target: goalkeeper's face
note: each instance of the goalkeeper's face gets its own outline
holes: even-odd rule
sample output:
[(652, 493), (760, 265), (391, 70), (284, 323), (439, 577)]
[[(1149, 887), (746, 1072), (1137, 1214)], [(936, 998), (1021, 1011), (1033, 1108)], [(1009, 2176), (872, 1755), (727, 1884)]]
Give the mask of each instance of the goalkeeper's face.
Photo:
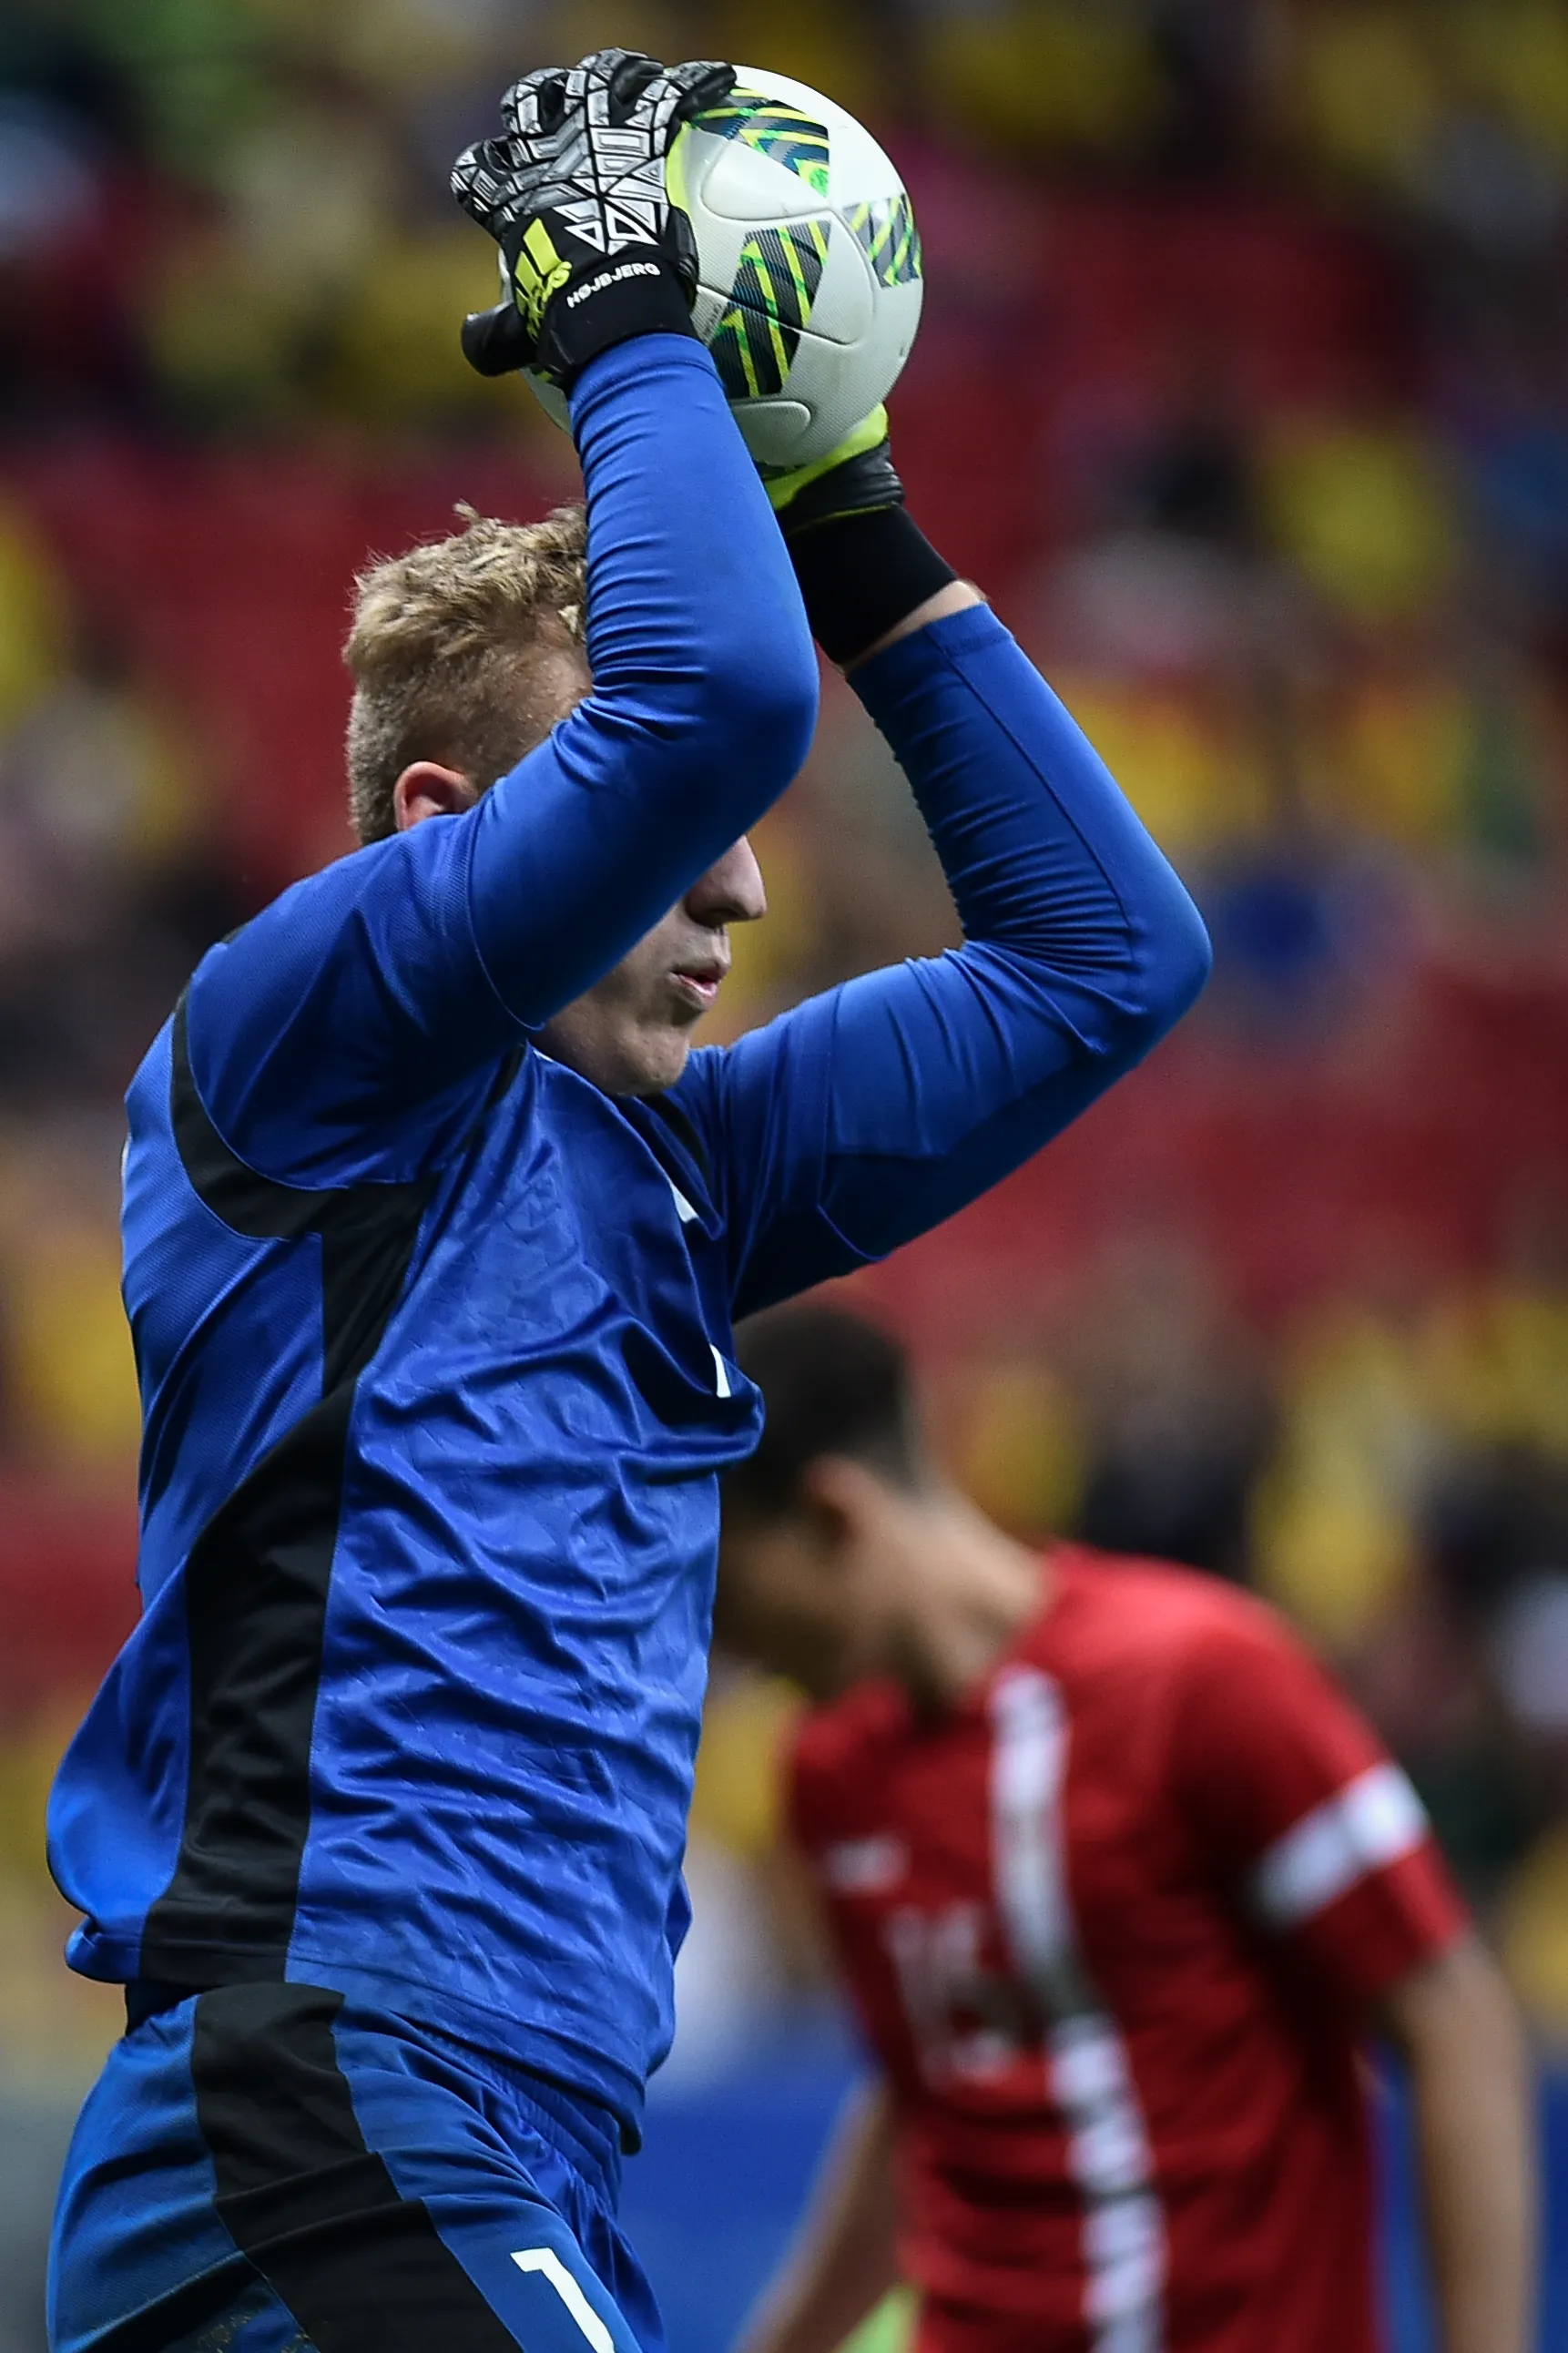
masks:
[[(767, 912), (763, 877), (749, 841), (741, 839), (692, 884), (681, 901), (599, 983), (547, 1023), (538, 1034), (544, 1050), (615, 1096), (662, 1092), (676, 1083), (683, 1071), (696, 1026), (715, 1005), (731, 964), (730, 926), (759, 919)], [(432, 815), (455, 813), (474, 804), (475, 784), (458, 769), (423, 759), (404, 771), (394, 792), (395, 819), (399, 831)], [(541, 691), (530, 711), (519, 755), (566, 715), (590, 687), (586, 668), (576, 654), (560, 657), (542, 673)]]
[(763, 878), (750, 843), (742, 839), (697, 881), (680, 902), (605, 977), (542, 1028), (540, 1039), (545, 1050), (613, 1094), (639, 1094), (667, 1090), (681, 1076), (696, 1025), (715, 1003), (731, 964), (730, 925), (760, 918), (767, 911)]

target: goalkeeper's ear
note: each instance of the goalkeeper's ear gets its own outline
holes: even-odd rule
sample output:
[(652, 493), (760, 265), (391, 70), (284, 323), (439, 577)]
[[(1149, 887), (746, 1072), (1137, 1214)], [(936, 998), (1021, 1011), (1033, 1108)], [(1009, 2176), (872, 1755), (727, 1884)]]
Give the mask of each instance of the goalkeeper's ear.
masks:
[(393, 804), (395, 831), (404, 832), (430, 817), (462, 814), (474, 806), (479, 796), (470, 779), (462, 772), (432, 760), (423, 759), (412, 763), (400, 773), (394, 788)]

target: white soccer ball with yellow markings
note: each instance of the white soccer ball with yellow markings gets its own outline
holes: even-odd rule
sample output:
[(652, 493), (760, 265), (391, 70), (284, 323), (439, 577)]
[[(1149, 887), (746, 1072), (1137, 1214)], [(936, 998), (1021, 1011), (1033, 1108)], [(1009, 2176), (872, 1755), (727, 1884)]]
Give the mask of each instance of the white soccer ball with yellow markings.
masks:
[[(921, 245), (908, 193), (883, 149), (848, 112), (807, 86), (782, 76), (741, 67), (733, 92), (679, 132), (667, 164), (668, 192), (691, 221), (700, 259), (693, 322), (713, 355), (747, 446), (763, 471), (794, 470), (827, 455), (893, 388), (915, 340), (923, 294)], [(531, 373), (530, 379), (550, 414), (564, 425), (566, 406), (559, 391)]]

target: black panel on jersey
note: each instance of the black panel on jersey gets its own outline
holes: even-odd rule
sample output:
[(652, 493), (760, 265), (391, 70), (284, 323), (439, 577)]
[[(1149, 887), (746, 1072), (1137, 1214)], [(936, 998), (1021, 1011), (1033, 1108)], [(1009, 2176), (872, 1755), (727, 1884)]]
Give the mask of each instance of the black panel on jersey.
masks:
[(375, 1353), (405, 1283), (431, 1185), (356, 1187), (339, 1195), (321, 1222), (323, 1322), (323, 1389), (329, 1395), (353, 1383)]
[(191, 2063), (198, 2121), (215, 2164), (216, 2211), (240, 2249), (284, 2303), (320, 2353), (517, 2353), (518, 2340), (500, 2320), (438, 2233), (423, 2201), (403, 2199), (384, 2161), (365, 2143), (337, 2056), (331, 2027), (342, 1997), (308, 1985), (246, 1985), (205, 1993), (196, 2005)]
[(147, 1916), (141, 1958), (142, 1976), (188, 1989), (282, 1972), (290, 1940), (309, 1816), (310, 1755), (355, 1379), (375, 1352), (405, 1279), (433, 1181), (312, 1191), (279, 1185), (249, 1169), (223, 1142), (201, 1102), (190, 1067), (184, 999), (174, 1022), (171, 1116), (183, 1163), (197, 1196), (229, 1227), (254, 1239), (298, 1241), (320, 1236), (322, 1276), (322, 1397), (251, 1472), (202, 1530), (185, 1565), (185, 1600), (191, 1672), (191, 1739), (184, 1824), (174, 1874)]
[(148, 1913), (141, 1956), (141, 1975), (187, 1989), (281, 1972), (291, 1936), (309, 1812), (310, 1747), (321, 1671), (328, 1589), (337, 1536), (353, 1387), (344, 1383), (313, 1409), (275, 1446), (207, 1524), (186, 1562), (185, 1601), (190, 1658), (191, 1743), (184, 1822), (179, 1858), (170, 1883)]
[(174, 1016), (172, 1033), (171, 1120), (180, 1158), (192, 1186), (207, 1208), (233, 1230), (254, 1239), (298, 1239), (315, 1229), (338, 1193), (283, 1186), (257, 1174), (233, 1154), (213, 1124), (195, 1085), (188, 1051), (188, 994), (181, 997)]

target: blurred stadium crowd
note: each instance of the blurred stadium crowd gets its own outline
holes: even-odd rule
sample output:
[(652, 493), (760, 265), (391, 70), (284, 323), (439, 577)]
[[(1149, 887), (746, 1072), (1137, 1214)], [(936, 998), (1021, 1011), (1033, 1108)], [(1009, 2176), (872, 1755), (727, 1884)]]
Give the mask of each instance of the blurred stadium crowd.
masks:
[[(929, 257), (926, 326), (894, 411), (899, 458), (931, 536), (980, 579), (1080, 715), (1198, 894), (1217, 942), (1214, 987), (1184, 1033), (1035, 1170), (858, 1289), (920, 1348), (940, 1439), (956, 1471), (1012, 1526), (1068, 1528), (1256, 1581), (1327, 1645), (1409, 1764), (1543, 2034), (1568, 2042), (1568, 978), (1563, 827), (1568, 675), (1568, 14), (1552, 0), (762, 0), (706, 7), (495, 0), (12, 0), (0, 22), (0, 2062), (74, 2068), (113, 2021), (57, 1968), (63, 1915), (45, 1889), (37, 1805), (61, 1736), (130, 1619), (135, 1393), (117, 1294), (115, 1178), (124, 1082), (201, 948), (293, 874), (344, 848), (338, 646), (355, 565), (447, 523), (454, 500), (523, 514), (571, 491), (571, 454), (521, 392), (467, 374), (454, 328), (492, 295), (484, 250), (446, 198), (446, 165), (517, 70), (610, 40), (773, 65), (827, 89), (881, 130), (912, 185)], [(734, 1027), (866, 963), (942, 944), (951, 918), (916, 820), (847, 694), (834, 693), (809, 775), (763, 830), (773, 915), (740, 953), (724, 1019)], [(695, 1872), (721, 1937), (710, 2001), (790, 1998), (813, 1965), (750, 1895), (777, 1886), (768, 1760), (784, 1702), (721, 1676), (700, 1791)]]

